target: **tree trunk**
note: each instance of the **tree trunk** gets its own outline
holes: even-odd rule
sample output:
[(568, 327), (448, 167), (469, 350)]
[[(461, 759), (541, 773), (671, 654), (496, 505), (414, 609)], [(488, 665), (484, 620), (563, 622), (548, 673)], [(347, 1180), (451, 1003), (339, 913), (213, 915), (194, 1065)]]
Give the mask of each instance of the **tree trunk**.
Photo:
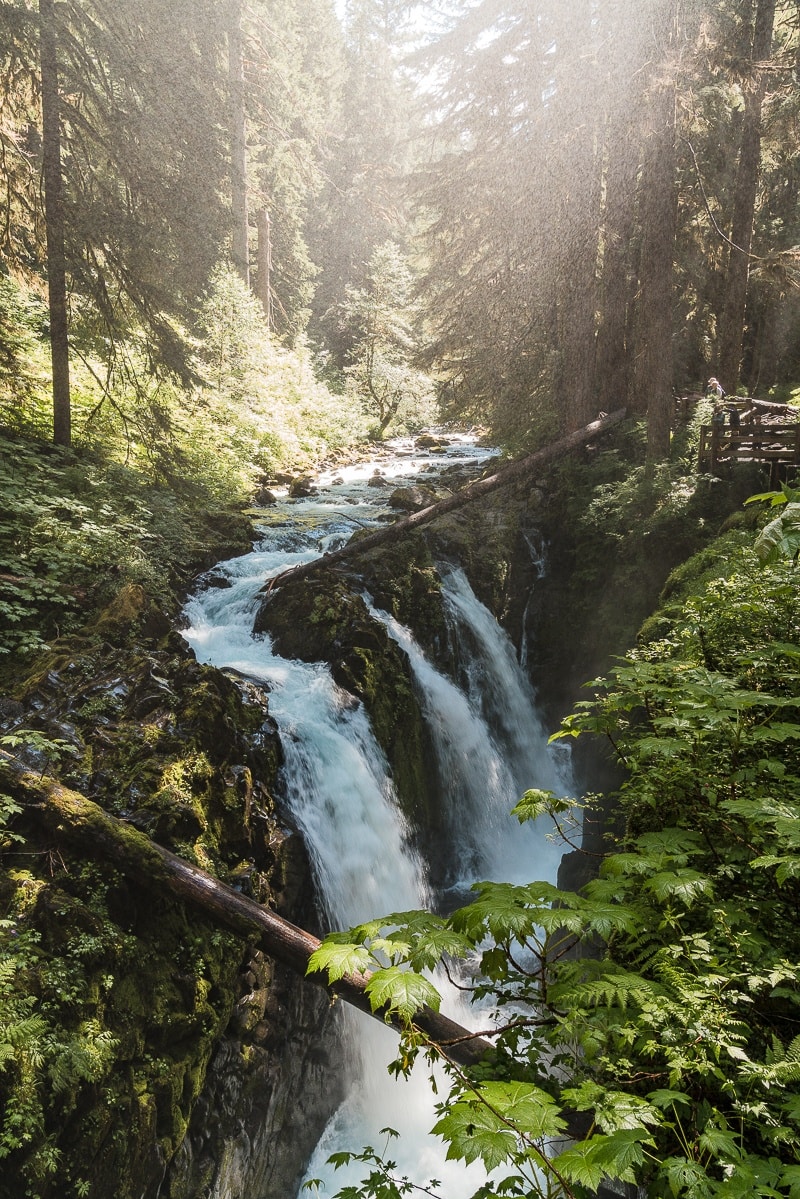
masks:
[(60, 106), (54, 4), (53, 0), (39, 0), (44, 204), (46, 230), (53, 403), (53, 436), (56, 444), (67, 446), (71, 445), (71, 418), (64, 205), (61, 150)]
[[(623, 14), (613, 5), (602, 27), (609, 47), (602, 57), (605, 71), (604, 93), (606, 110), (604, 129), (603, 202), (601, 217), (602, 256), (600, 274), (596, 373), (599, 402), (602, 409), (610, 410), (629, 392), (631, 361), (632, 321), (635, 275), (633, 268), (637, 180), (639, 164), (638, 120), (642, 98), (640, 81), (644, 71), (641, 38), (631, 41), (627, 10)], [(620, 79), (629, 88), (625, 103), (619, 97)]]
[[(532, 471), (570, 452), (603, 433), (624, 419), (626, 412), (622, 409), (605, 416), (522, 459), (509, 464), (492, 475), (469, 484), (449, 497), (345, 546), (341, 549), (299, 566), (291, 568), (268, 581), (262, 590), (268, 594), (276, 587), (305, 578), (348, 560), (378, 546), (395, 542), (408, 532), (414, 530), (444, 514), (457, 509), (507, 484), (530, 475)], [(256, 631), (261, 632), (260, 615), (256, 619)]]
[(557, 52), (564, 60), (563, 80), (557, 86), (560, 120), (567, 132), (566, 156), (562, 163), (563, 189), (560, 235), (568, 250), (562, 266), (558, 300), (561, 366), (558, 390), (566, 397), (565, 426), (569, 431), (584, 425), (598, 409), (595, 388), (598, 235), (601, 182), (600, 164), (597, 150), (599, 113), (598, 98), (598, 73), (594, 6), (586, 0), (574, 1), (561, 15), (562, 46), (556, 33)]
[(263, 307), (268, 331), (272, 329), (274, 322), (271, 283), (272, 260), (271, 225), (269, 210), (263, 205), (259, 210), (257, 216), (257, 231), (258, 235), (257, 252), (257, 274), (255, 292)]
[(761, 116), (766, 87), (766, 74), (761, 67), (771, 56), (776, 0), (758, 0), (755, 15), (751, 59), (752, 77), (746, 90), (744, 116), (734, 198), (730, 240), (733, 244), (729, 249), (721, 325), (717, 373), (727, 391), (734, 395), (739, 385), (756, 199), (761, 159)]
[(673, 404), (673, 360), (672, 343), (673, 321), (673, 271), (677, 218), (675, 131), (676, 88), (672, 58), (676, 46), (678, 0), (663, 0), (653, 26), (657, 32), (649, 97), (647, 103), (646, 137), (640, 186), (641, 243), (631, 406), (647, 414), (647, 454), (651, 462), (666, 456), (669, 451)]
[(244, 74), (240, 0), (232, 0), (228, 36), (230, 149), (231, 153), (232, 246), (231, 253), (233, 264), (245, 284), (249, 286), (249, 238), (247, 178), (246, 123), (244, 100)]
[[(160, 886), (247, 939), (256, 937), (265, 953), (369, 1015), (386, 1022), (384, 1009), (373, 1012), (365, 988), (370, 976), (349, 974), (330, 986), (321, 973), (306, 974), (309, 960), (321, 941), (154, 842), (144, 834), (107, 813), (95, 803), (50, 779), (31, 773), (7, 753), (0, 751), (0, 773), (7, 775), (17, 798), (55, 835), (76, 844), (83, 852), (92, 851), (113, 862), (144, 887)], [(476, 1064), (491, 1048), (490, 1044), (454, 1022), (427, 1007), (416, 1014), (413, 1024), (451, 1060), (467, 1066)], [(393, 1017), (389, 1022), (401, 1028)]]

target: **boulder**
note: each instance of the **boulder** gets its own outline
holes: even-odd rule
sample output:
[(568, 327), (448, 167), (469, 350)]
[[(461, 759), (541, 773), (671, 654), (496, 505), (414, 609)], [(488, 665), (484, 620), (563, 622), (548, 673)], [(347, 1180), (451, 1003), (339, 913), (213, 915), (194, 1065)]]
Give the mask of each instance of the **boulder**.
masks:
[(257, 492), (253, 498), (253, 506), (258, 507), (269, 507), (274, 505), (278, 502), (278, 498), (270, 489), (263, 487)]
[(410, 512), (421, 510), (436, 501), (436, 493), (430, 488), (414, 486), (396, 488), (389, 498), (389, 505), (393, 508)]
[(311, 496), (316, 493), (316, 489), (313, 478), (309, 476), (302, 476), (293, 479), (289, 485), (289, 496), (293, 498), (303, 498)]

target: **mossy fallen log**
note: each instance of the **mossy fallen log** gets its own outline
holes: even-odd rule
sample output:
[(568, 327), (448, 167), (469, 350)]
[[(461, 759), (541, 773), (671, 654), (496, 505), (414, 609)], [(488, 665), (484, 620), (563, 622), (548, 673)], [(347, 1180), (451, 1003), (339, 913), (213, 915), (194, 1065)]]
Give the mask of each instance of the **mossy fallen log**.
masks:
[[(331, 986), (321, 973), (306, 974), (310, 957), (320, 944), (320, 940), (150, 839), (145, 834), (113, 816), (91, 800), (49, 778), (34, 774), (16, 759), (0, 749), (0, 779), (13, 790), (16, 799), (54, 835), (108, 859), (139, 884), (161, 886), (248, 940), (255, 939), (266, 954), (353, 1006), (386, 1023), (384, 1010), (373, 1011), (366, 990), (368, 975), (347, 975)], [(418, 1012), (413, 1024), (451, 1060), (467, 1067), (481, 1060), (492, 1046), (460, 1025), (427, 1007)], [(391, 1017), (388, 1022), (400, 1027)]]
[(350, 542), (340, 549), (326, 554), (312, 561), (291, 568), (268, 580), (261, 590), (267, 593), (291, 581), (299, 580), (328, 569), (379, 546), (393, 543), (407, 533), (521, 478), (578, 448), (622, 421), (627, 414), (624, 408), (607, 415), (602, 415), (595, 421), (551, 443), (519, 460), (509, 463), (491, 475), (468, 484), (450, 496), (374, 532)]

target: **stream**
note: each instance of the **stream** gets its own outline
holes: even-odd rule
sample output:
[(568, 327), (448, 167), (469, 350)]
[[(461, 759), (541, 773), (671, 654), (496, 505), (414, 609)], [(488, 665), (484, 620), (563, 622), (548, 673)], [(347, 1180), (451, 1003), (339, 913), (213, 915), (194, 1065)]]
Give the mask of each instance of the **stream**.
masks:
[[(269, 635), (252, 636), (253, 621), (264, 579), (342, 545), (357, 528), (376, 525), (387, 512), (392, 487), (439, 479), (450, 468), (476, 468), (493, 453), (466, 436), (446, 437), (444, 452), (428, 453), (406, 440), (393, 442), (381, 458), (319, 475), (316, 494), (296, 500), (282, 494), (259, 525), (261, 539), (251, 553), (219, 565), (214, 572), (230, 585), (204, 588), (187, 603), (184, 635), (200, 661), (231, 669), (266, 686), (284, 750), (283, 797), (307, 845), (326, 924), (345, 929), (375, 916), (448, 902), (448, 895), (433, 893), (427, 869), (397, 804), (390, 772), (362, 705), (337, 686), (325, 664), (286, 660), (273, 652)], [(560, 853), (535, 826), (520, 826), (509, 810), (527, 787), (544, 787), (566, 795), (572, 791), (569, 761), (548, 746), (532, 688), (504, 631), (474, 594), (463, 570), (442, 567), (444, 598), (462, 661), (458, 679), (448, 678), (430, 662), (409, 631), (387, 613), (370, 609), (409, 659), (420, 708), (430, 731), (448, 846), (447, 887), (457, 898), (481, 877), (520, 883), (538, 877), (555, 881)], [(395, 1033), (349, 1009), (340, 1022), (350, 1064), (349, 1093), (322, 1136), (305, 1178), (321, 1180), (324, 1195), (357, 1181), (367, 1168), (355, 1165), (334, 1172), (326, 1160), (332, 1152), (370, 1145), (385, 1150), (387, 1126), (402, 1134), (387, 1147), (399, 1174), (422, 1186), (435, 1176), (442, 1199), (466, 1199), (484, 1179), (479, 1167), (445, 1161), (442, 1145), (429, 1135), (437, 1103), (423, 1066), (399, 1083), (386, 1072), (397, 1046)], [(478, 1027), (482, 1018), (444, 985), (444, 1012), (468, 1027)], [(285, 1199), (280, 1196), (252, 1195), (245, 1199)], [(370, 483), (379, 469), (384, 485)]]

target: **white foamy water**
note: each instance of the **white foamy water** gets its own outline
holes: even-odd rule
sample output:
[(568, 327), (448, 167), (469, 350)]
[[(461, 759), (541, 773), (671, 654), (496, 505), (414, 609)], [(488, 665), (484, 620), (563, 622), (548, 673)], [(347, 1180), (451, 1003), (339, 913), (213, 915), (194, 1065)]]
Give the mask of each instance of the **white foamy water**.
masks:
[[(284, 749), (283, 783), (286, 800), (307, 844), (320, 894), (330, 925), (343, 928), (383, 914), (425, 906), (428, 896), (424, 867), (412, 849), (386, 763), (363, 708), (335, 684), (326, 665), (289, 661), (274, 653), (269, 636), (252, 637), (252, 626), (264, 579), (330, 549), (363, 524), (372, 524), (383, 509), (382, 489), (367, 486), (376, 464), (366, 463), (320, 480), (327, 490), (305, 500), (281, 502), (272, 512), (257, 550), (214, 569), (231, 583), (228, 588), (210, 588), (191, 598), (184, 611), (189, 624), (184, 634), (200, 661), (231, 669), (266, 685)], [(523, 832), (508, 812), (526, 786), (558, 786), (562, 781), (548, 756), (533, 697), (505, 635), (473, 596), (463, 575), (450, 576), (445, 590), (456, 624), (471, 631), (465, 638), (466, 686), (462, 689), (428, 663), (410, 633), (384, 615), (380, 617), (409, 656), (435, 744), (444, 803), (453, 814), (453, 872), (465, 886), (478, 876), (518, 881), (554, 875), (554, 852), (534, 829)], [(360, 1013), (348, 1012), (351, 1092), (322, 1137), (306, 1176), (323, 1179), (327, 1195), (362, 1177), (363, 1166), (334, 1172), (325, 1161), (339, 1149), (385, 1148), (384, 1127), (395, 1128), (402, 1137), (388, 1147), (400, 1173), (422, 1186), (435, 1176), (443, 1199), (467, 1199), (484, 1179), (480, 1167), (445, 1161), (443, 1147), (427, 1133), (435, 1121), (435, 1102), (424, 1065), (407, 1082), (396, 1082), (385, 1070), (396, 1049), (396, 1035)], [(379, 462), (385, 477), (396, 484), (414, 479), (429, 463), (407, 443), (399, 458)], [(475, 1018), (456, 991), (445, 995), (443, 1011), (473, 1028)], [(467, 462), (486, 453), (465, 442), (453, 448), (449, 461)]]

